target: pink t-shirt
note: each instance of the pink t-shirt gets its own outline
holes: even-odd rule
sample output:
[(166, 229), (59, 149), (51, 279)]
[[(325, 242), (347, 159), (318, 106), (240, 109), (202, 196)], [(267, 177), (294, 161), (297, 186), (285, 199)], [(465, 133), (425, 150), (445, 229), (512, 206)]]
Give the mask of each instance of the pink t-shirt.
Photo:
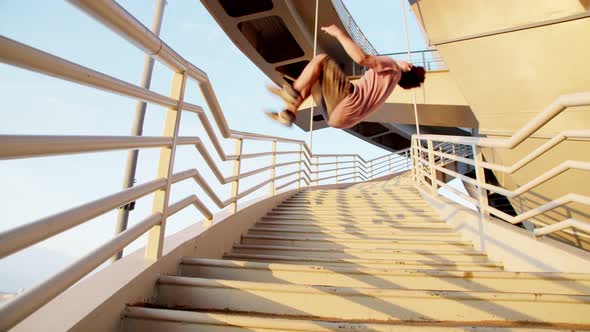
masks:
[(363, 75), (359, 81), (352, 83), (355, 85), (354, 92), (343, 99), (334, 109), (330, 116), (330, 123), (340, 128), (349, 128), (357, 124), (366, 118), (381, 106), (392, 92), (402, 76), (398, 66), (392, 58), (385, 56), (376, 56), (377, 63), (374, 68), (370, 69)]

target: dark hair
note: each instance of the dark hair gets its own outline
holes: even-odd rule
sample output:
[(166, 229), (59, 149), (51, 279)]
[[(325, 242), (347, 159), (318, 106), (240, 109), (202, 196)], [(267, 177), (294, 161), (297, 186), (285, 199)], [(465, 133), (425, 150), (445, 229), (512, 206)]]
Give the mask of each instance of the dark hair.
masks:
[(405, 89), (409, 89), (418, 87), (424, 82), (425, 78), (425, 71), (424, 67), (418, 66), (413, 66), (410, 71), (406, 72), (402, 72), (401, 78), (398, 85)]

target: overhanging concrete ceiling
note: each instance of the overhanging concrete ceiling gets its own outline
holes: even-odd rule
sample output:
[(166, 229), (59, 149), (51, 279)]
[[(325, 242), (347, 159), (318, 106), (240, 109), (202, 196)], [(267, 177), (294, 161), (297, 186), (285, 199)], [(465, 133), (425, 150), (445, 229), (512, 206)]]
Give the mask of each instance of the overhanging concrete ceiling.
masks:
[[(274, 82), (279, 85), (298, 76), (313, 55), (313, 39), (315, 2), (307, 0), (200, 0), (228, 36), (241, 51), (262, 71)], [(409, 146), (409, 136), (412, 131), (402, 124), (414, 123), (408, 119), (407, 103), (402, 100), (394, 100), (372, 116), (368, 121), (346, 130), (349, 133), (371, 143), (392, 151)], [(450, 134), (457, 127), (473, 127), (476, 123), (470, 116), (470, 110), (456, 89), (452, 83), (452, 93), (439, 93), (440, 97), (435, 97), (436, 93), (427, 88), (421, 94), (428, 93), (428, 103), (424, 98), (420, 111), (425, 112), (424, 123), (420, 117), (420, 123), (440, 127), (437, 131)], [(339, 63), (348, 75), (358, 74), (359, 69), (334, 38), (320, 33), (318, 37), (318, 52), (327, 53)], [(318, 26), (337, 24), (342, 30), (346, 29), (333, 3), (341, 0), (319, 1)], [(295, 124), (304, 130), (309, 131), (309, 111), (302, 110)], [(314, 113), (314, 131), (327, 127), (317, 108)], [(448, 82), (449, 78), (443, 78), (444, 74), (429, 74), (427, 81), (433, 76), (433, 84), (439, 86)], [(377, 136), (371, 135), (379, 127)], [(403, 89), (398, 88), (393, 96)], [(469, 134), (466, 130), (460, 133)]]

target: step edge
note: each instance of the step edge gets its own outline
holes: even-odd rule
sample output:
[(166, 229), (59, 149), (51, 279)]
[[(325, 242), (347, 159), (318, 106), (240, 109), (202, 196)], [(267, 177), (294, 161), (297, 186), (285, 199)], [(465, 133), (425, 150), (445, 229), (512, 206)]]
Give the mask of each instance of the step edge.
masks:
[(158, 278), (157, 285), (194, 287), (221, 288), (226, 288), (234, 290), (269, 291), (292, 293), (315, 294), (319, 295), (381, 297), (405, 297), (430, 299), (459, 300), (470, 300), (474, 301), (491, 300), (496, 300), (500, 297), (502, 301), (550, 302), (590, 304), (590, 295), (570, 295), (534, 293), (500, 292), (478, 291), (429, 290), (391, 289), (379, 289), (373, 288), (311, 285), (280, 284), (276, 283), (228, 280), (190, 277), (173, 276), (163, 275)]

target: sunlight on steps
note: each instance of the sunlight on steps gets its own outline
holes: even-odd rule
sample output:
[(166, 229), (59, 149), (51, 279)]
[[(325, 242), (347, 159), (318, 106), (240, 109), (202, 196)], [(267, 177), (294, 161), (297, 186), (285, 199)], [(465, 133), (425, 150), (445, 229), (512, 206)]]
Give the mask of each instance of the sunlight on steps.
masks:
[(386, 181), (361, 183), (342, 189), (304, 190), (287, 199), (258, 221), (222, 259), (182, 258), (176, 276), (161, 276), (157, 283), (155, 302), (148, 307), (131, 306), (126, 309), (123, 322), (123, 331), (329, 331), (340, 330), (373, 331), (449, 330), (517, 330), (578, 328), (590, 326), (590, 292), (590, 275), (551, 273), (520, 273), (503, 271), (502, 263), (492, 261), (453, 231), (425, 202), (413, 185), (409, 176), (405, 174)]

